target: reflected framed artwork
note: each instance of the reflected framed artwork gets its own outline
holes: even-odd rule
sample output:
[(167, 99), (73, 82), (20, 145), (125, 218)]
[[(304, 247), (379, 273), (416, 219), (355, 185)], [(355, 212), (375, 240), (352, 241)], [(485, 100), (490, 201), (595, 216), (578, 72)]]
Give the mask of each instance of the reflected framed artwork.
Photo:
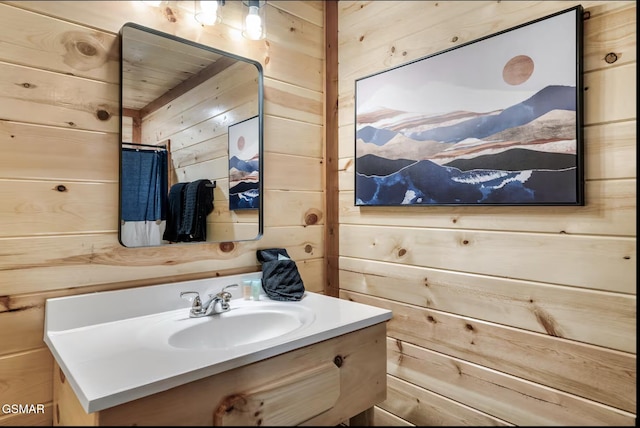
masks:
[(584, 205), (584, 160), (582, 134), (582, 6), (577, 6), (355, 81), (355, 206), (525, 205)]
[(256, 116), (229, 126), (228, 132), (229, 166), (229, 210), (258, 209), (260, 205), (259, 184), (260, 175), (259, 170), (259, 118)]

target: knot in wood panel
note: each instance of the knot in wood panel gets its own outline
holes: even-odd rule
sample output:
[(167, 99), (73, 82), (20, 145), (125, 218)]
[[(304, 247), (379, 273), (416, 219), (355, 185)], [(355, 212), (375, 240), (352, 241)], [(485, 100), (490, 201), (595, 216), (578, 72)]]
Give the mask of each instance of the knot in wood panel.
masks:
[(102, 121), (104, 121), (108, 120), (111, 116), (111, 114), (107, 111), (103, 109), (99, 109), (96, 113), (97, 118)]
[(334, 359), (333, 361), (335, 365), (339, 368), (343, 365), (343, 357), (339, 355), (337, 355)]
[(618, 56), (615, 53), (611, 52), (607, 54), (604, 59), (608, 64), (612, 64), (616, 62), (618, 60)]
[(314, 208), (307, 210), (304, 217), (305, 226), (306, 225), (314, 225), (318, 223), (321, 219), (322, 217), (322, 213), (318, 210)]
[(305, 216), (305, 224), (308, 225), (316, 224), (318, 220), (318, 216), (314, 213), (312, 213)]
[(235, 247), (235, 244), (232, 242), (223, 242), (219, 244), (219, 247), (221, 251), (227, 253), (233, 251)]
[(177, 22), (177, 17), (173, 10), (172, 11), (171, 7), (167, 7), (163, 10), (163, 14), (168, 21), (173, 23)]
[(63, 34), (61, 41), (64, 47), (66, 53), (63, 57), (63, 62), (69, 66), (76, 70), (85, 71), (101, 67), (108, 61), (108, 54), (107, 49), (103, 46), (99, 35), (93, 34), (89, 34), (78, 31), (71, 31)]

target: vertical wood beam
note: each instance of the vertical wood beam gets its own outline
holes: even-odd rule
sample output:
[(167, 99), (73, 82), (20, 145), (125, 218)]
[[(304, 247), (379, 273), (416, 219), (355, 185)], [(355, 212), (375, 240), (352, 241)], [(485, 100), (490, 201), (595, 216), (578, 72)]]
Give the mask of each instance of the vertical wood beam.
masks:
[(329, 0), (324, 2), (325, 64), (325, 149), (324, 153), (325, 169), (325, 231), (324, 235), (325, 255), (325, 294), (331, 296), (338, 297), (339, 287), (339, 267), (338, 263), (339, 253), (339, 200), (338, 193), (339, 189), (338, 178), (338, 13), (337, 0)]
[(130, 117), (133, 119), (132, 128), (132, 137), (131, 142), (136, 143), (142, 143), (142, 129), (141, 131), (142, 120), (141, 115), (139, 110), (135, 110), (126, 108), (122, 108), (122, 117)]

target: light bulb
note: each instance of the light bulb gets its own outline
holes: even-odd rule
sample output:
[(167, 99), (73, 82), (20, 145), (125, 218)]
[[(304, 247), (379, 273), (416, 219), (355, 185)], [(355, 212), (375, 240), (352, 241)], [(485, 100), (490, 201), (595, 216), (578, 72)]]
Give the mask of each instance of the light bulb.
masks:
[(198, 22), (204, 25), (214, 25), (218, 21), (218, 17), (217, 13), (218, 9), (218, 1), (201, 1), (199, 3), (199, 11), (196, 13), (195, 18)]
[(260, 39), (262, 35), (262, 22), (258, 12), (258, 6), (250, 6), (248, 14), (245, 21), (246, 35), (249, 39), (256, 40)]

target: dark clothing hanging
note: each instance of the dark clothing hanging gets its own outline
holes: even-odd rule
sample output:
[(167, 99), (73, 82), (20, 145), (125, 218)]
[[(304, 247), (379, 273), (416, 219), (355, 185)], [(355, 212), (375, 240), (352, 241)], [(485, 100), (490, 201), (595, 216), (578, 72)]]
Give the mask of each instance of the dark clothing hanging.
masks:
[(206, 179), (202, 179), (187, 183), (179, 183), (175, 185), (170, 189), (169, 198), (169, 213), (163, 239), (173, 242), (182, 242), (205, 241), (207, 236), (206, 229), (206, 217), (214, 209), (214, 201), (213, 192), (210, 181)]
[(183, 203), (184, 193), (187, 183), (178, 183), (170, 187), (168, 198), (168, 208), (166, 220), (166, 225), (163, 237), (164, 240), (174, 242), (179, 242), (179, 230), (182, 220)]
[(185, 241), (206, 241), (206, 217), (213, 209), (213, 192), (210, 186), (211, 182), (205, 178), (188, 183), (184, 192), (184, 206), (181, 226), (179, 232)]

